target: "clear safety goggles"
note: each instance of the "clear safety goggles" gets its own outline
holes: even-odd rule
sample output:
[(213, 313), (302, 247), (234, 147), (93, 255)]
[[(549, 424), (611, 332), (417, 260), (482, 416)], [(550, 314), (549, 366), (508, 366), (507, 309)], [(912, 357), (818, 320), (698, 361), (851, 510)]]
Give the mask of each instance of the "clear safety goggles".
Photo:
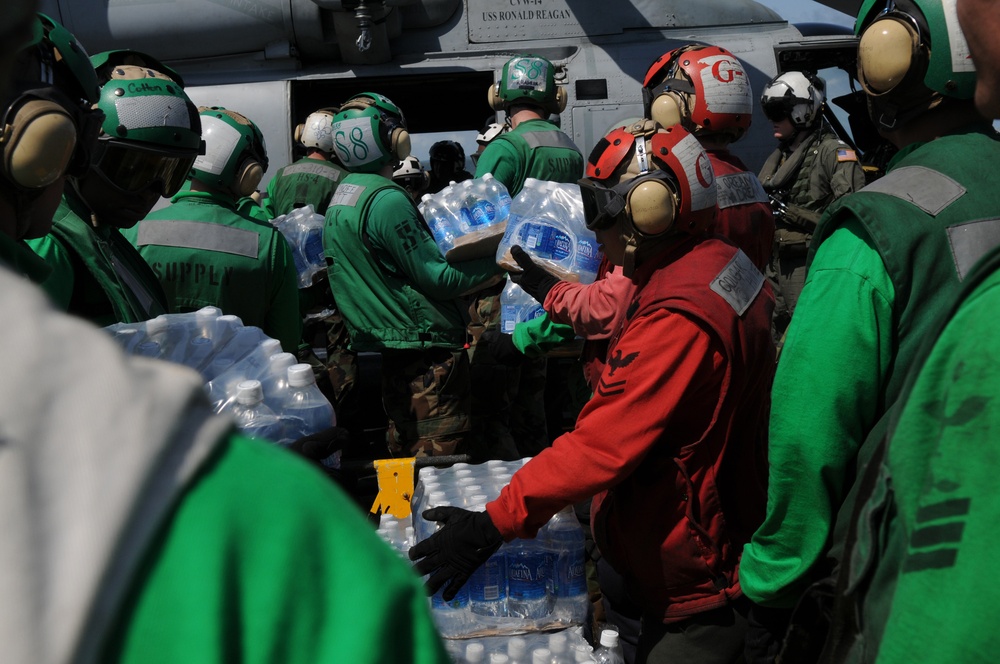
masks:
[(115, 142), (108, 141), (103, 144), (104, 149), (97, 166), (101, 173), (111, 182), (124, 191), (131, 193), (139, 192), (156, 185), (163, 197), (173, 196), (186, 181), (196, 157), (192, 155), (169, 155), (162, 152), (142, 149), (141, 147), (128, 146)]
[(642, 183), (652, 180), (663, 181), (673, 191), (677, 191), (677, 181), (673, 175), (663, 170), (657, 170), (642, 175), (609, 188), (588, 178), (583, 178), (577, 182), (580, 187), (586, 226), (591, 231), (604, 230), (611, 227), (626, 208), (629, 192)]

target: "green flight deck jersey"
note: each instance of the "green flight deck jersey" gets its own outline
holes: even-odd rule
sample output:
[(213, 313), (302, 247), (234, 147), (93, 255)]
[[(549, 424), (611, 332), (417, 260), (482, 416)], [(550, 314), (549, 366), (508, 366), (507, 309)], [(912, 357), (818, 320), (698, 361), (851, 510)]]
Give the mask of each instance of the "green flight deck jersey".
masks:
[(347, 173), (344, 169), (326, 160), (306, 157), (278, 170), (267, 186), (267, 196), (265, 207), (272, 218), (287, 214), (297, 208), (312, 205), (317, 214), (324, 215), (334, 192)]
[(168, 312), (166, 297), (156, 276), (142, 257), (117, 228), (103, 224), (95, 226), (86, 220), (86, 207), (68, 188), (55, 214), (52, 229), (48, 235), (28, 241), (29, 246), (53, 268), (52, 274), (42, 285), (58, 308), (86, 319), (102, 327), (115, 323), (132, 323), (144, 321)]
[(231, 198), (211, 193), (186, 190), (175, 195), (170, 206), (154, 212), (125, 234), (152, 268), (164, 289), (171, 311), (176, 313), (194, 311), (205, 306), (216, 306), (225, 313), (239, 316), (245, 325), (260, 327), (268, 336), (280, 341), (285, 351), (294, 353), (299, 345), (301, 330), (298, 297), (298, 279), (290, 249), (281, 233), (273, 227), (239, 214)]

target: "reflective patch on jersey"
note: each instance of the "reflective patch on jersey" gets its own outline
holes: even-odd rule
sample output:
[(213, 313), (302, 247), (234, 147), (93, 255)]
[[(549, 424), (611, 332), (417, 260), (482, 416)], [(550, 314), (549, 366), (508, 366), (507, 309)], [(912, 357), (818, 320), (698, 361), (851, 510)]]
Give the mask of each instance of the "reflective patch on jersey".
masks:
[(859, 193), (867, 193), (871, 192), (889, 195), (911, 203), (932, 216), (936, 216), (968, 192), (961, 184), (949, 177), (930, 168), (919, 166), (911, 166), (894, 170), (862, 189)]
[(946, 231), (951, 248), (959, 280), (962, 281), (974, 265), (989, 251), (1000, 244), (1000, 219), (994, 218), (963, 223), (948, 227)]
[(837, 150), (837, 162), (857, 162), (858, 160), (855, 150), (844, 148)]
[(183, 220), (163, 220), (145, 220), (140, 223), (137, 234), (137, 246), (153, 245), (210, 251), (238, 255), (250, 258), (257, 258), (259, 251), (259, 233), (214, 223)]
[(366, 188), (365, 186), (343, 183), (337, 189), (331, 198), (330, 203), (331, 206), (338, 205), (355, 207)]
[(767, 203), (769, 199), (756, 175), (748, 172), (719, 176), (716, 181), (718, 208), (723, 209), (740, 205), (755, 203)]
[(289, 165), (282, 171), (282, 175), (303, 174), (307, 174), (314, 175), (336, 182), (340, 179), (341, 171), (321, 164), (307, 163)]
[(724, 299), (735, 310), (738, 315), (742, 315), (754, 300), (761, 289), (765, 280), (764, 276), (742, 250), (738, 250), (736, 254), (710, 284), (710, 288)]
[(549, 131), (526, 132), (520, 135), (532, 149), (544, 147), (569, 149), (580, 153), (579, 149), (567, 134), (558, 130), (547, 130)]

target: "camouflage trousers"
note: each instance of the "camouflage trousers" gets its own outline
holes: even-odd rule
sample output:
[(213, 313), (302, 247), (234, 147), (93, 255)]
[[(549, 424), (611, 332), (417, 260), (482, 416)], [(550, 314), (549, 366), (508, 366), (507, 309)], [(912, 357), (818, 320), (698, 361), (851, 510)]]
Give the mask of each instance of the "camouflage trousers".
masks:
[[(349, 405), (358, 372), (356, 353), (349, 350), (350, 339), (343, 317), (338, 311), (326, 309), (324, 315), (307, 317), (303, 329), (303, 337), (306, 342), (300, 349), (298, 356), (299, 361), (311, 365), (320, 389), (333, 405), (338, 414)], [(313, 351), (313, 347), (320, 343), (325, 343), (326, 357), (322, 359)]]
[(382, 351), (382, 385), (383, 403), (389, 422), (386, 438), (390, 453), (394, 456), (437, 456), (465, 453), (471, 417), (470, 372), (468, 355), (464, 349), (453, 350), (432, 348), (424, 350), (397, 350), (387, 349)]

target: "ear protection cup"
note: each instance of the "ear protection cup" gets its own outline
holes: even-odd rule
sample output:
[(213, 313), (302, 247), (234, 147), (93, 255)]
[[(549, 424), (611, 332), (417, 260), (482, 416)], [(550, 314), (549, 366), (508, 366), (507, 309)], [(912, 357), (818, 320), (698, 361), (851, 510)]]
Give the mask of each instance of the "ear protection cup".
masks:
[(917, 27), (900, 16), (888, 15), (878, 19), (865, 29), (860, 40), (858, 54), (858, 79), (866, 92), (875, 96), (885, 94), (897, 88), (911, 73), (917, 81), (922, 82), (926, 72), (928, 61), (927, 49), (921, 42)]
[(557, 86), (556, 91), (556, 113), (561, 113), (566, 109), (568, 99), (565, 87), (561, 86)]
[(678, 209), (676, 195), (664, 180), (651, 179), (642, 179), (634, 186), (630, 190), (627, 196), (625, 210), (632, 225), (639, 233), (645, 236), (653, 236), (662, 234), (672, 229), (677, 216)]
[(687, 106), (686, 101), (682, 97), (681, 93), (671, 91), (667, 93), (658, 95), (650, 105), (649, 118), (662, 127), (670, 127), (680, 124), (687, 114), (686, 111)]
[(264, 172), (260, 163), (253, 159), (247, 159), (240, 167), (237, 172), (237, 176), (234, 181), (233, 191), (239, 198), (249, 196), (255, 192), (262, 178)]
[(46, 187), (65, 174), (75, 151), (77, 136), (76, 126), (69, 114), (59, 105), (48, 100), (31, 99), (18, 108), (11, 123), (4, 127), (0, 143), (3, 149), (2, 170), (8, 178), (21, 187), (33, 189)]
[(302, 141), (303, 131), (304, 133), (305, 125), (303, 124), (298, 124), (295, 128), (293, 134), (293, 140), (297, 143)]
[(488, 103), (491, 109), (495, 111), (503, 111), (503, 101), (499, 95), (499, 91), (500, 83), (493, 83), (488, 90)]
[(408, 157), (411, 153), (411, 140), (407, 130), (401, 127), (389, 128), (387, 144), (391, 153), (399, 163)]

